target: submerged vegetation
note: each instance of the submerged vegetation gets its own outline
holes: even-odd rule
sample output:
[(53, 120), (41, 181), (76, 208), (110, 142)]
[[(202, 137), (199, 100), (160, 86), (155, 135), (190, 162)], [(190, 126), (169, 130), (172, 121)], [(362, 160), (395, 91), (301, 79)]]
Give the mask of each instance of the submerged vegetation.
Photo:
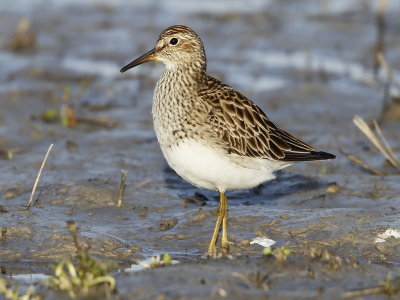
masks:
[[(117, 265), (94, 258), (89, 252), (90, 246), (83, 247), (79, 240), (78, 233), (78, 229), (75, 222), (71, 221), (66, 224), (70, 234), (75, 248), (76, 254), (74, 260), (65, 259), (61, 260), (54, 268), (54, 274), (49, 276), (47, 280), (38, 282), (38, 286), (47, 287), (54, 291), (65, 293), (72, 299), (89, 296), (99, 297), (104, 294), (108, 299), (116, 289), (116, 280), (109, 270)], [(43, 289), (39, 294), (35, 285), (31, 285), (21, 293), (22, 288), (8, 284), (4, 279), (0, 277), (0, 299), (11, 300), (41, 300), (44, 296), (44, 294), (50, 292)], [(145, 269), (152, 269), (165, 267), (173, 264), (174, 262), (168, 253), (156, 256), (152, 256), (149, 261), (138, 261), (137, 263)]]
[(346, 292), (342, 294), (341, 298), (354, 298), (358, 297), (371, 295), (376, 294), (385, 294), (391, 298), (395, 297), (393, 296), (398, 296), (400, 292), (400, 277), (397, 277), (393, 278), (392, 274), (388, 274), (386, 278), (382, 281), (380, 282), (379, 286), (362, 289), (351, 291)]
[(263, 255), (267, 257), (271, 256), (275, 258), (278, 261), (286, 261), (289, 256), (292, 252), (288, 247), (282, 246), (284, 247), (267, 247), (263, 249)]
[(42, 297), (36, 293), (35, 288), (32, 284), (27, 288), (25, 292), (20, 292), (20, 288), (18, 287), (12, 287), (8, 285), (4, 279), (0, 277), (0, 299), (2, 295), (3, 296), (5, 300), (38, 300), (42, 299)]
[(76, 267), (70, 260), (63, 260), (56, 265), (54, 276), (49, 277), (49, 286), (60, 291), (67, 292), (70, 297), (74, 298), (81, 294), (85, 295), (88, 294), (93, 287), (103, 287), (105, 292), (108, 293), (115, 289), (115, 280), (113, 276), (108, 273), (110, 266), (110, 264), (98, 261), (89, 254), (89, 247), (83, 248), (80, 244), (78, 238), (78, 230), (75, 223), (71, 221), (72, 222), (68, 222), (67, 226), (72, 237), (74, 245), (76, 249)]

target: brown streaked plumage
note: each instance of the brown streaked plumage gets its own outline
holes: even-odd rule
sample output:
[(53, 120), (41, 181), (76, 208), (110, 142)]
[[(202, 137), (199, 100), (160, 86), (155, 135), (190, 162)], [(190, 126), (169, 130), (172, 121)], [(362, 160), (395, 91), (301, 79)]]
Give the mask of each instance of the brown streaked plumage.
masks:
[(158, 82), (155, 90), (152, 110), (154, 126), (161, 149), (170, 166), (182, 177), (196, 186), (219, 191), (220, 195), (219, 213), (208, 251), (209, 256), (216, 256), (216, 244), (220, 228), (222, 225), (222, 237), (221, 242), (224, 254), (228, 254), (229, 246), (227, 235), (227, 199), (224, 192), (228, 190), (250, 188), (274, 177), (272, 173), (296, 162), (315, 160), (334, 159), (334, 155), (320, 151), (296, 138), (274, 124), (257, 105), (229, 86), (206, 74), (207, 63), (203, 43), (197, 34), (190, 27), (177, 25), (166, 28), (160, 35), (154, 49), (148, 52), (121, 69), (121, 72), (151, 60), (162, 61), (167, 67)]
[(210, 105), (209, 122), (215, 130), (215, 135), (222, 139), (228, 153), (233, 153), (243, 156), (284, 161), (296, 161), (319, 160), (334, 158), (334, 156), (328, 153), (319, 151), (311, 146), (301, 141), (277, 126), (272, 122), (268, 118), (259, 107), (237, 91), (208, 75), (203, 88), (198, 91), (199, 100), (201, 99)]

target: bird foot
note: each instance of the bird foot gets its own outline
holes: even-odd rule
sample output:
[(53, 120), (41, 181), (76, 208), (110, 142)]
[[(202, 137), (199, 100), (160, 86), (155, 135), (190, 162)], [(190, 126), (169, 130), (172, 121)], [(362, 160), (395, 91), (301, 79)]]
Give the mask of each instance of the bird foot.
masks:
[(227, 244), (225, 244), (221, 245), (221, 249), (219, 252), (216, 247), (210, 248), (208, 250), (206, 254), (206, 258), (210, 259), (225, 258), (229, 258), (231, 257), (229, 253), (230, 247), (228, 242)]

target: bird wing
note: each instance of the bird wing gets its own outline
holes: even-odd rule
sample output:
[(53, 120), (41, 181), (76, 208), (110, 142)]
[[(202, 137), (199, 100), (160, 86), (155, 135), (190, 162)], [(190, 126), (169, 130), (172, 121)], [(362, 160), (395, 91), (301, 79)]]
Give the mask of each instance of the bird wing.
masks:
[(229, 153), (233, 153), (242, 156), (275, 160), (288, 161), (300, 161), (333, 158), (327, 156), (331, 155), (320, 151), (294, 137), (271, 122), (261, 109), (257, 105), (235, 90), (212, 77), (208, 76), (207, 81), (203, 88), (199, 90), (199, 96), (208, 106), (208, 121), (211, 126), (213, 133)]

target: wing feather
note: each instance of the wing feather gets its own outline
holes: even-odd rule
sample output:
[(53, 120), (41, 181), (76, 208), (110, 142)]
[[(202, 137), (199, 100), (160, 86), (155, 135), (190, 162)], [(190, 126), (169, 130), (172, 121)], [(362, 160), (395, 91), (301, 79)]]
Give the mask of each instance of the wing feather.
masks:
[(283, 130), (273, 123), (268, 118), (260, 108), (244, 96), (230, 87), (213, 78), (208, 76), (203, 88), (199, 90), (198, 95), (206, 104), (209, 108), (208, 119), (213, 135), (219, 140), (229, 153), (234, 153), (241, 156), (286, 161), (302, 161), (334, 158), (334, 155), (325, 152), (321, 152)]

